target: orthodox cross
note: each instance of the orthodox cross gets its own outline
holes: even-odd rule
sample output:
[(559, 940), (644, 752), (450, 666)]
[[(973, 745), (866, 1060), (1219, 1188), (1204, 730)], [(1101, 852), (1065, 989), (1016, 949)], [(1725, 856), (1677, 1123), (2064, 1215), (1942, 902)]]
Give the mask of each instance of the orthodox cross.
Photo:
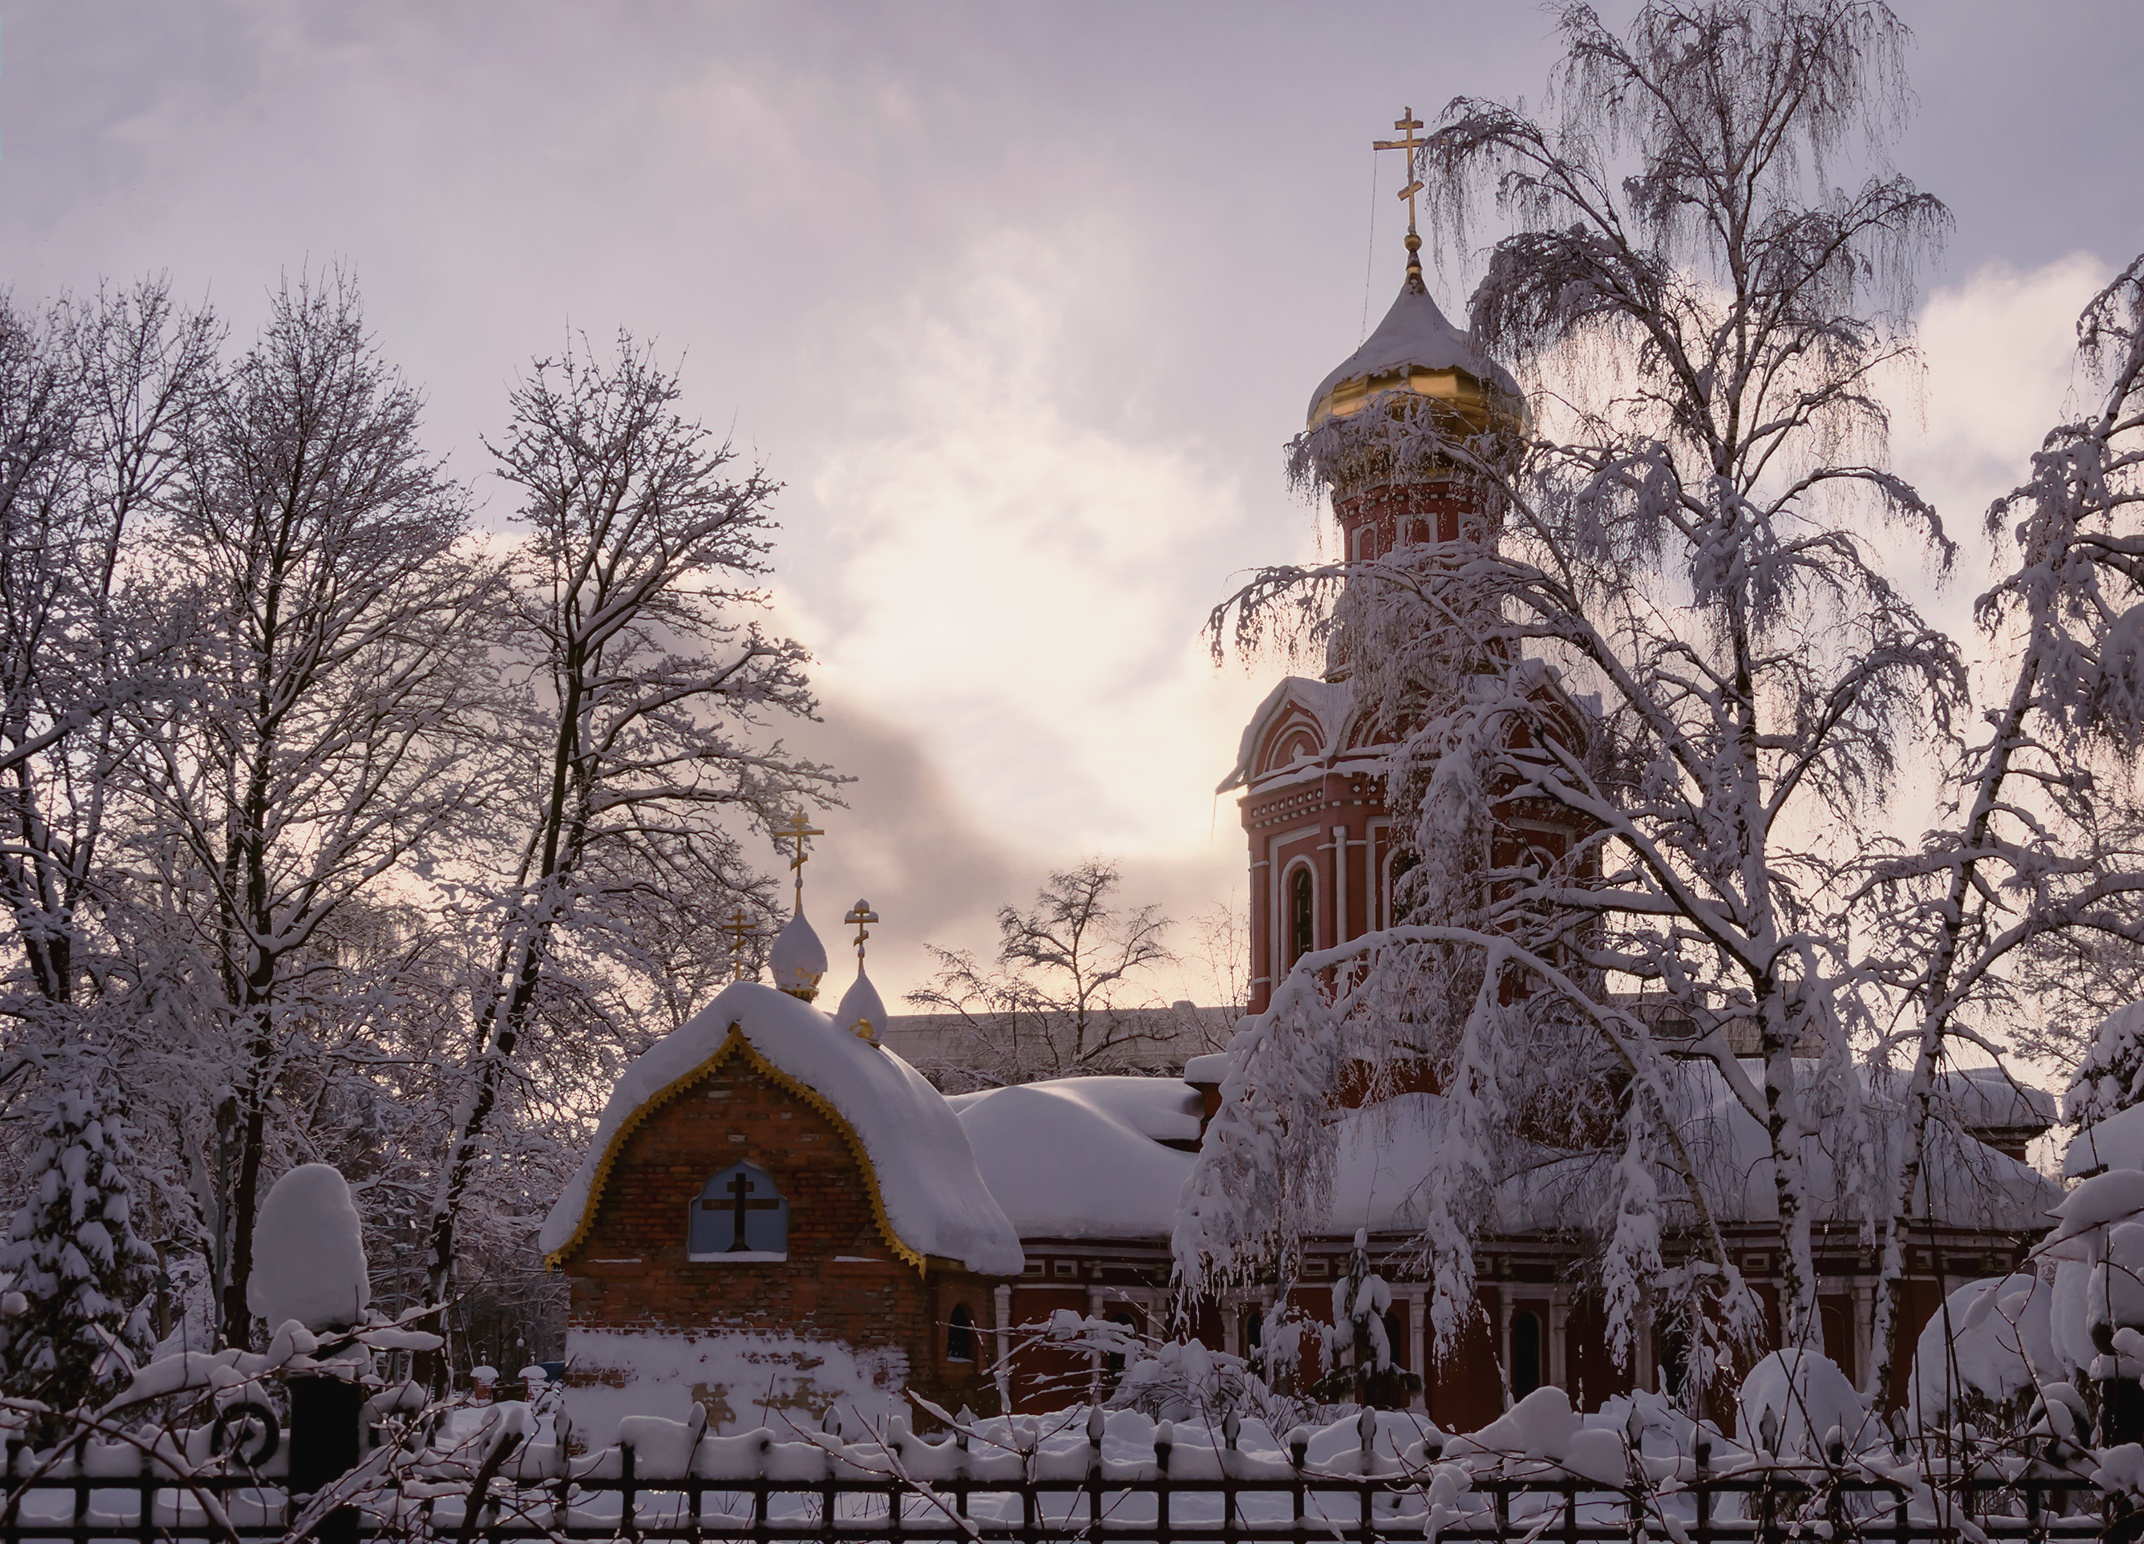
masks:
[(728, 1252), (738, 1252), (746, 1249), (746, 1228), (748, 1211), (778, 1209), (782, 1204), (779, 1199), (757, 1199), (752, 1197), (753, 1177), (747, 1172), (740, 1169), (725, 1188), (732, 1200), (733, 1236)]
[(730, 936), (733, 968), (733, 979), (740, 980), (745, 978), (747, 960), (746, 941), (757, 933), (744, 909), (740, 906), (734, 910), (730, 919), (722, 925), (722, 930)]
[(822, 830), (811, 825), (803, 809), (799, 807), (788, 822), (773, 831), (777, 847), (793, 842), (795, 847), (794, 856), (790, 858), (789, 866), (795, 874), (795, 906), (793, 915), (801, 915), (802, 900), (803, 866), (808, 860), (807, 839), (824, 834)]
[(867, 924), (875, 924), (880, 920), (878, 914), (870, 909), (868, 901), (860, 899), (843, 918), (843, 923), (857, 927), (856, 950), (861, 968), (865, 954), (865, 945), (868, 934)]
[(1402, 139), (1373, 141), (1375, 150), (1403, 149), (1407, 156), (1406, 167), (1407, 183), (1397, 195), (1407, 201), (1409, 210), (1409, 235), (1414, 236), (1416, 229), (1416, 197), (1424, 190), (1425, 184), (1415, 176), (1415, 152), (1427, 143), (1415, 137), (1415, 131), (1424, 127), (1423, 122), (1413, 117), (1411, 107), (1404, 107), (1402, 120), (1395, 120), (1393, 128), (1404, 131)]

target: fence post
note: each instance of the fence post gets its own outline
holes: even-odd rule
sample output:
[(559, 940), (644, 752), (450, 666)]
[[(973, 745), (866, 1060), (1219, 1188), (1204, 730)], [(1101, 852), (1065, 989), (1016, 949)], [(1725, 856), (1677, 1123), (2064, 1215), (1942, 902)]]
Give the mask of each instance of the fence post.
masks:
[(1163, 1420), (1156, 1427), (1154, 1445), (1157, 1475), (1156, 1498), (1156, 1527), (1158, 1544), (1171, 1544), (1171, 1457), (1174, 1441), (1174, 1429), (1172, 1421)]
[[(2102, 1447), (2144, 1441), (2144, 1387), (2137, 1379), (2116, 1376), (2101, 1379), (2100, 1440)], [(2103, 1359), (2110, 1362), (2114, 1360), (2111, 1356)]]
[(1696, 1526), (1694, 1532), (1695, 1544), (1710, 1544), (1714, 1536), (1712, 1526), (1713, 1494), (1709, 1472), (1711, 1444), (1703, 1435), (1697, 1435), (1693, 1442), (1693, 1490), (1695, 1494)]
[[(2099, 1354), (2094, 1370), (2105, 1374), (2100, 1379), (2099, 1445), (2109, 1447), (2144, 1440), (2144, 1388), (2136, 1378), (2122, 1376), (2122, 1358), (2114, 1352), (2109, 1325), (2093, 1325), (2093, 1338)], [(2105, 1537), (2113, 1544), (2132, 1544), (2144, 1536), (2144, 1514), (2137, 1511), (2120, 1491), (2109, 1492), (2104, 1507)]]
[[(350, 1380), (318, 1374), (293, 1376), (287, 1380), (291, 1418), (287, 1481), (293, 1521), (303, 1501), (328, 1488), (359, 1464), (363, 1389)], [(356, 1544), (358, 1510), (346, 1504), (325, 1516), (313, 1536), (322, 1544)]]

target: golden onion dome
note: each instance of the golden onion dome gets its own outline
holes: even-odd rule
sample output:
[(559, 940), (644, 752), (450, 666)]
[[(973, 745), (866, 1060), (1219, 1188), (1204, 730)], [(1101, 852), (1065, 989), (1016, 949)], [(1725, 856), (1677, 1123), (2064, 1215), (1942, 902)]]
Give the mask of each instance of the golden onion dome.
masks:
[(1468, 333), (1454, 326), (1443, 314), (1425, 285), (1411, 249), (1407, 278), (1393, 306), (1363, 344), (1320, 383), (1312, 396), (1306, 426), (1313, 430), (1333, 419), (1348, 417), (1387, 392), (1405, 391), (1448, 407), (1478, 427), (1486, 428), (1493, 418), (1514, 418), (1522, 412), (1520, 388), (1510, 374), (1476, 350)]

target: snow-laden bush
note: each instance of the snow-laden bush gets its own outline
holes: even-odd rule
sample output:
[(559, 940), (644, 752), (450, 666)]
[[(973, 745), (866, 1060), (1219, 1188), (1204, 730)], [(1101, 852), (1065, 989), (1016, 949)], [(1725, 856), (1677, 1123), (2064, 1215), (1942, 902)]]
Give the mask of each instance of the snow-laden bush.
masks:
[(1324, 1372), (1311, 1390), (1313, 1397), (1330, 1404), (1349, 1403), (1391, 1408), (1401, 1405), (1422, 1385), (1419, 1375), (1395, 1365), (1385, 1319), (1393, 1301), (1388, 1283), (1370, 1268), (1366, 1230), (1358, 1229), (1341, 1275), (1332, 1290), (1332, 1322), (1320, 1330)]
[(2072, 1123), (2087, 1126), (2144, 1100), (2144, 1002), (2132, 1002), (2116, 1009), (2100, 1021), (2064, 1097), (2064, 1117)]
[(132, 1229), (131, 1151), (123, 1121), (100, 1097), (100, 1086), (88, 1081), (55, 1086), (41, 1100), (38, 1137), (27, 1164), (29, 1200), (16, 1214), (0, 1247), (0, 1270), (19, 1299), (0, 1318), (0, 1384), (10, 1394), (64, 1409), (92, 1400), (128, 1376), (127, 1358), (144, 1351), (150, 1339), (147, 1302), (153, 1284), (154, 1256)]

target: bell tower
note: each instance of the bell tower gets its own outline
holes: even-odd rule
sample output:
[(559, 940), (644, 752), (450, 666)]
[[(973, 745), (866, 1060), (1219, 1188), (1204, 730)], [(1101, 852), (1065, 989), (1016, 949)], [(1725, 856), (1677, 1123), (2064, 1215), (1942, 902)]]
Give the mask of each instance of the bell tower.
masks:
[[(1524, 422), (1518, 383), (1444, 316), (1424, 282), (1414, 204), (1423, 186), (1413, 175), (1421, 127), (1409, 109), (1394, 125), (1404, 137), (1376, 144), (1408, 156), (1406, 269), (1398, 297), (1377, 327), (1313, 392), (1296, 455), (1298, 474), (1329, 498), (1348, 562), (1370, 562), (1414, 543), (1494, 542), (1494, 526), (1477, 485), (1419, 434), (1421, 415), (1435, 415), (1445, 440), (1467, 439)], [(1240, 790), (1239, 809), (1250, 848), (1251, 1012), (1264, 1011), (1277, 984), (1302, 954), (1342, 944), (1392, 923), (1393, 835), (1384, 768), (1386, 750), (1358, 721), (1344, 658), (1338, 651), (1324, 678), (1288, 677), (1267, 696), (1245, 730), (1235, 768), (1220, 791)]]

